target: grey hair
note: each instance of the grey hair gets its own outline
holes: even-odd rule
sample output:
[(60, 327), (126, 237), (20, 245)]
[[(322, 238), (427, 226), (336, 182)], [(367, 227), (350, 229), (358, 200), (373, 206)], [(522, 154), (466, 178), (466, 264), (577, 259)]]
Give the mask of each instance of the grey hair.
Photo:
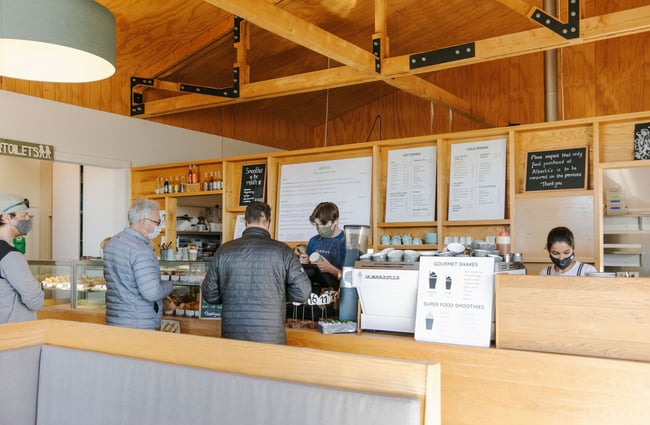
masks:
[(130, 226), (136, 224), (143, 219), (150, 219), (154, 211), (160, 211), (160, 205), (155, 201), (148, 199), (141, 198), (134, 201), (128, 211), (128, 221)]

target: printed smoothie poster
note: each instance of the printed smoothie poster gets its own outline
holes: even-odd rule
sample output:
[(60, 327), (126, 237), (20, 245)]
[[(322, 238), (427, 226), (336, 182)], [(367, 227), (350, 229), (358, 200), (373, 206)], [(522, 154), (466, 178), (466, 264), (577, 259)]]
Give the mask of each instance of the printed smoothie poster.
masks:
[(494, 289), (494, 257), (435, 257), (420, 257), (420, 264), (416, 313), (415, 340), (463, 345), (489, 347), (490, 343)]

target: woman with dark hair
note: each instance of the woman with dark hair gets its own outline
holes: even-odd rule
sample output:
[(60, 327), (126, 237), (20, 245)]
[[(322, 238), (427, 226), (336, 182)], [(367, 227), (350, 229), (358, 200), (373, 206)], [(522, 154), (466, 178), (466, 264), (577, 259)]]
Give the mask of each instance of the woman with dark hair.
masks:
[(583, 263), (575, 259), (575, 245), (574, 236), (571, 230), (566, 227), (556, 227), (549, 232), (547, 238), (546, 247), (553, 265), (543, 268), (539, 274), (544, 275), (579, 276), (583, 276), (589, 273), (597, 272), (594, 266), (589, 264)]

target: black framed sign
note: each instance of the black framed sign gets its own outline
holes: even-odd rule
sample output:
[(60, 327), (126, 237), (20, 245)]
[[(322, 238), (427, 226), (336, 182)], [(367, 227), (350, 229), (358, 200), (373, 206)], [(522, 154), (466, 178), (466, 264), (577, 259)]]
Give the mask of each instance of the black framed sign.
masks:
[(254, 201), (264, 201), (265, 181), (265, 176), (266, 164), (255, 164), (253, 165), (242, 165), (242, 171), (241, 184), (240, 188), (239, 205), (242, 206), (247, 205)]
[(526, 191), (558, 190), (567, 189), (585, 189), (587, 182), (587, 147), (579, 147), (577, 148), (531, 152), (527, 152), (526, 175)]

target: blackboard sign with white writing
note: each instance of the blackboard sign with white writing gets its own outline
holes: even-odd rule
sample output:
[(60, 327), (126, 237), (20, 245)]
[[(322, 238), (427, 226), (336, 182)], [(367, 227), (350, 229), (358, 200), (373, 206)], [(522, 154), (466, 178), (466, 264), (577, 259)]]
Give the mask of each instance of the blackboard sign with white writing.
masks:
[(241, 206), (247, 205), (254, 201), (264, 201), (265, 177), (265, 164), (258, 164), (254, 165), (244, 165), (242, 168), (242, 174), (240, 191), (239, 204)]
[(586, 178), (587, 150), (585, 146), (578, 148), (533, 152), (528, 152), (526, 168), (526, 191), (554, 190), (569, 189), (582, 189), (586, 188)]
[(215, 305), (207, 303), (202, 297), (201, 299), (200, 318), (205, 319), (216, 319), (221, 317), (222, 306), (221, 304)]

